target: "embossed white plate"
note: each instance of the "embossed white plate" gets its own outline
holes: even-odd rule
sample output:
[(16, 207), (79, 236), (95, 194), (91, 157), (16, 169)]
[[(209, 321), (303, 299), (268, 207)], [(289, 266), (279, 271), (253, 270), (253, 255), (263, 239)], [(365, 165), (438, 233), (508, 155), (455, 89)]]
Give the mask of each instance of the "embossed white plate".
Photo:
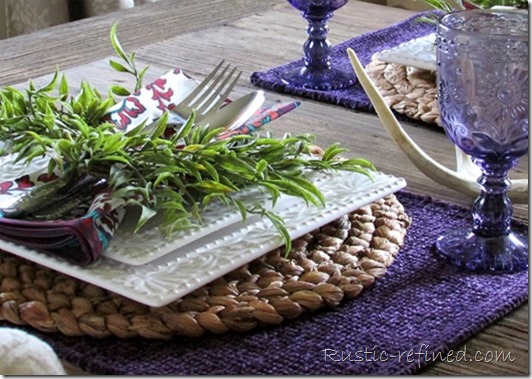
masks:
[(385, 62), (399, 64), (407, 66), (419, 68), (432, 71), (436, 71), (436, 54), (434, 45), (436, 36), (434, 33), (408, 41), (393, 48), (381, 51), (378, 55), (378, 59)]
[[(219, 230), (167, 254), (144, 265), (135, 266), (122, 263), (103, 257), (94, 264), (87, 267), (77, 266), (24, 247), (0, 240), (0, 249), (4, 250), (55, 270), (122, 295), (149, 306), (158, 307), (166, 305), (200, 287), (281, 245), (283, 240), (271, 223), (266, 219), (251, 220), (245, 225), (236, 224), (232, 227)], [(381, 173), (373, 173), (373, 181), (361, 174), (342, 172), (322, 172), (312, 178), (326, 198), (326, 206), (322, 208), (307, 206), (301, 201), (293, 199), (277, 212), (283, 217), (292, 238), (297, 238), (346, 214), (398, 190), (406, 186), (404, 179)]]
[[(142, 228), (142, 232), (133, 233), (138, 219), (138, 215), (127, 213), (114, 235), (108, 248), (101, 255), (123, 263), (134, 265), (142, 265), (161, 257), (198, 239), (206, 241), (212, 237), (213, 233), (238, 223), (237, 227), (242, 227), (242, 218), (238, 210), (231, 210), (226, 206), (216, 201), (202, 212), (202, 222), (200, 226), (174, 233), (171, 239), (164, 238), (162, 229), (157, 225), (159, 221), (156, 217)], [(271, 209), (269, 197), (265, 194), (257, 191), (248, 190), (234, 196), (245, 204), (260, 203), (266, 209)], [(284, 196), (279, 199), (275, 208), (281, 209), (294, 202), (294, 198)], [(247, 222), (256, 220), (257, 216), (249, 215)]]

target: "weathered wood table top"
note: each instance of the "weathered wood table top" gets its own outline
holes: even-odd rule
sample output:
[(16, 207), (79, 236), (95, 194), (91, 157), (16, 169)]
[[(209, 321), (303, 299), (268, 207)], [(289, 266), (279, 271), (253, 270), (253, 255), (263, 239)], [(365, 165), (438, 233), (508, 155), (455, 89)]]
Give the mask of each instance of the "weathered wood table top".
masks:
[[(111, 84), (125, 80), (107, 67), (107, 58), (114, 55), (109, 39), (109, 31), (114, 22), (119, 21), (118, 35), (126, 51), (135, 51), (140, 64), (149, 64), (154, 75), (173, 67), (179, 67), (199, 78), (205, 76), (222, 58), (237, 65), (243, 72), (235, 96), (255, 89), (248, 80), (252, 72), (263, 70), (300, 58), (302, 54), (302, 44), (306, 38), (305, 23), (296, 10), (290, 7), (285, 0), (162, 0), (160, 2), (46, 29), (39, 32), (0, 41), (0, 85), (17, 84), (52, 73), (57, 67), (66, 72), (72, 82), (84, 79), (104, 89)], [(355, 112), (336, 106), (305, 100), (300, 108), (276, 122), (272, 129), (280, 135), (286, 132), (306, 132), (316, 134), (319, 145), (327, 145), (339, 141), (351, 150), (349, 154), (370, 159), (379, 170), (407, 179), (409, 191), (429, 195), (469, 207), (473, 199), (436, 183), (424, 176), (393, 143), (375, 115)], [(512, 352), (513, 361), (485, 362), (438, 362), (423, 370), (421, 374), (528, 374), (528, 307), (526, 303), (466, 342), (468, 351), (499, 351)], [(376, 30), (409, 17), (414, 12), (364, 3), (352, 0), (334, 16), (330, 23), (329, 41), (335, 44), (366, 32)], [(412, 138), (438, 161), (452, 168), (454, 164), (453, 147), (444, 134), (436, 130), (403, 123)], [(515, 205), (514, 215), (528, 224), (528, 205)], [(520, 167), (511, 175), (524, 178), (528, 176), (528, 159), (524, 159)], [(287, 100), (288, 96), (266, 91), (267, 101)]]

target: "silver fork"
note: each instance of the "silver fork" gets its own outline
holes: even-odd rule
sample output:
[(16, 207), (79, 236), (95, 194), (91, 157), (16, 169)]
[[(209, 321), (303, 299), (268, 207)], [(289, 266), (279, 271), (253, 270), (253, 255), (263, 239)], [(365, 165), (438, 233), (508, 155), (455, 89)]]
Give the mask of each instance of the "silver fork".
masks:
[(228, 64), (222, 69), (224, 62), (223, 59), (189, 95), (171, 110), (186, 121), (194, 111), (195, 114), (194, 125), (202, 125), (202, 121), (219, 109), (221, 105), (225, 102), (242, 74), (241, 70), (237, 72), (236, 67), (227, 73), (231, 64)]

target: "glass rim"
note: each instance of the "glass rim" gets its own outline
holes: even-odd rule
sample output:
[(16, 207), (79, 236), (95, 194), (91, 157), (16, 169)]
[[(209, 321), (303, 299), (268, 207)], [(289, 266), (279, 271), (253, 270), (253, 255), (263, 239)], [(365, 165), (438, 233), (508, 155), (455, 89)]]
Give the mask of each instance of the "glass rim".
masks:
[[(521, 9), (475, 9), (473, 10), (458, 10), (447, 13), (439, 19), (437, 26), (438, 30), (442, 30), (448, 32), (452, 31), (452, 33), (466, 35), (475, 34), (481, 36), (488, 36), (491, 38), (496, 38), (507, 39), (510, 37), (514, 39), (528, 40), (529, 33), (528, 26), (527, 28), (526, 32), (521, 32), (509, 34), (494, 34), (478, 31), (467, 31), (455, 28), (444, 22), (465, 13), (472, 14), (470, 13), (487, 14), (499, 14), (520, 15), (524, 15), (525, 12)], [(528, 20), (525, 25), (529, 25)], [(525, 13), (528, 17), (528, 12)]]

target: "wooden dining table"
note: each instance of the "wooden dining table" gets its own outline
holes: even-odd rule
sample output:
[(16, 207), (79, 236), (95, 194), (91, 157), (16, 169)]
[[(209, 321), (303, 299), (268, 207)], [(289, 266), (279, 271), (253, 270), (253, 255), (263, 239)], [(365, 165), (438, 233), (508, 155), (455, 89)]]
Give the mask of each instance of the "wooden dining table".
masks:
[[(136, 54), (136, 60), (140, 66), (149, 65), (153, 75), (174, 67), (180, 67), (193, 77), (203, 78), (222, 58), (237, 65), (243, 72), (234, 93), (238, 96), (256, 89), (250, 82), (249, 77), (254, 72), (268, 69), (301, 58), (302, 45), (306, 37), (304, 19), (284, 0), (161, 0), (154, 3), (48, 28), (41, 31), (0, 41), (0, 85), (21, 85), (30, 79), (43, 80), (58, 68), (66, 72), (74, 87), (76, 82), (87, 80), (103, 90), (111, 84), (121, 84), (130, 79), (111, 70), (107, 63), (109, 57), (115, 55), (108, 37), (112, 25), (118, 21), (118, 36), (125, 50)], [(473, 197), (437, 183), (425, 176), (412, 164), (391, 139), (375, 114), (356, 112), (339, 106), (303, 99), (301, 107), (272, 124), (271, 129), (277, 136), (287, 132), (316, 134), (318, 144), (326, 146), (339, 141), (350, 150), (347, 155), (366, 157), (380, 170), (406, 179), (409, 191), (433, 196), (440, 199), (468, 207), (472, 204)], [(512, 351), (513, 361), (471, 362), (435, 362), (419, 372), (428, 375), (511, 374), (529, 374), (528, 341), (528, 304), (523, 304), (464, 343), (469, 351)], [(412, 11), (351, 0), (331, 18), (329, 38), (333, 45), (361, 34), (383, 28), (414, 15)], [(453, 147), (443, 132), (404, 121), (404, 127), (412, 138), (433, 158), (452, 169), (455, 165)], [(528, 204), (514, 204), (514, 217), (528, 224)], [(517, 178), (528, 178), (528, 159), (523, 159), (518, 167), (511, 175)], [(267, 101), (273, 102), (295, 98), (266, 90)], [(78, 369), (65, 362), (70, 373), (80, 373)]]

